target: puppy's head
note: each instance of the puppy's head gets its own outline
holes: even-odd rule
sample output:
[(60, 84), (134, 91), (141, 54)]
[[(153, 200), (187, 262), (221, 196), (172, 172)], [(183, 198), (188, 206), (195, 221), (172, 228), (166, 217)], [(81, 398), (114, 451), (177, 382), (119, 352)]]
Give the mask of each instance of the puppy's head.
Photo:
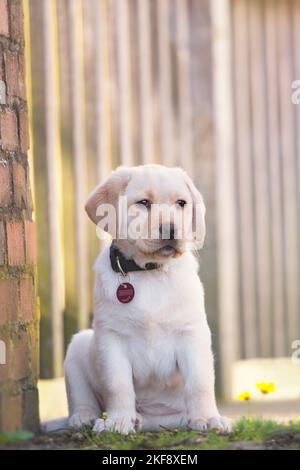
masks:
[(86, 210), (91, 220), (104, 230), (111, 234), (116, 244), (127, 257), (132, 257), (138, 264), (142, 266), (149, 262), (167, 263), (170, 258), (177, 257), (184, 253), (188, 242), (197, 242), (198, 246), (202, 247), (205, 236), (205, 207), (201, 195), (187, 174), (181, 168), (169, 168), (158, 165), (146, 165), (134, 167), (120, 167), (116, 170), (102, 183), (96, 187), (89, 197), (86, 206)]

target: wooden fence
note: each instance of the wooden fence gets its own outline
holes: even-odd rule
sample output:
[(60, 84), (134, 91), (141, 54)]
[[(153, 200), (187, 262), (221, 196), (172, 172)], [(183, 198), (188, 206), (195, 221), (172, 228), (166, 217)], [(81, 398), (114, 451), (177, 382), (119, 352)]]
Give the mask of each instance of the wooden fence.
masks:
[(208, 238), (201, 257), (201, 271), (206, 290), (206, 299), (209, 321), (212, 327), (218, 372), (222, 368), (224, 389), (228, 383), (228, 369), (237, 358), (289, 355), (291, 340), (300, 336), (298, 307), (300, 175), (299, 148), (299, 109), (291, 103), (291, 81), (300, 77), (298, 51), (300, 5), (296, 0), (24, 0), (27, 36), (30, 41), (28, 78), (31, 107), (32, 140), (39, 261), (39, 279), (42, 317), (41, 328), (41, 370), (44, 377), (61, 376), (65, 347), (74, 332), (89, 325), (92, 313), (92, 265), (99, 248), (94, 228), (85, 215), (83, 208), (87, 194), (115, 165), (154, 162), (185, 167), (202, 191), (207, 205)]
[[(212, 162), (212, 112), (210, 82), (207, 77), (210, 73), (210, 41), (209, 2), (178, 0), (24, 0), (26, 27), (30, 43), (29, 92), (31, 97), (32, 149), (34, 165), (36, 214), (38, 230), (39, 276), (41, 307), (41, 372), (43, 377), (61, 376), (64, 352), (71, 335), (79, 329), (89, 326), (92, 313), (92, 266), (99, 247), (94, 228), (85, 215), (84, 204), (89, 191), (115, 166), (152, 162), (183, 166), (205, 185), (207, 194), (213, 195)], [(210, 262), (211, 269), (206, 276), (215, 279), (214, 265)], [(199, 24), (203, 25), (200, 36), (197, 30)], [(200, 158), (205, 166), (197, 178), (201, 167)], [(212, 248), (214, 234), (211, 230)]]
[(293, 80), (300, 76), (298, 52), (300, 5), (298, 1), (282, 1), (248, 2), (237, 0), (233, 3), (233, 45), (235, 104), (235, 130), (238, 203), (238, 213), (241, 283), (244, 335), (242, 356), (251, 357), (255, 355), (267, 357), (289, 355), (292, 341), (299, 337), (300, 329), (299, 305), (300, 245), (299, 231), (300, 219), (300, 186), (299, 107), (293, 104), (291, 98)]
[[(221, 348), (221, 359), (224, 385), (231, 364), (237, 359), (244, 358), (290, 356), (292, 352), (292, 341), (300, 337), (299, 296), (300, 253), (300, 185), (299, 106), (292, 104), (292, 82), (300, 76), (299, 61), (297, 46), (299, 39), (300, 2), (296, 0), (232, 0), (213, 3), (212, 14), (214, 29), (214, 59), (216, 123), (217, 135), (217, 180), (218, 208), (217, 223), (219, 235), (220, 312)], [(229, 248), (226, 252), (226, 244), (229, 240)]]

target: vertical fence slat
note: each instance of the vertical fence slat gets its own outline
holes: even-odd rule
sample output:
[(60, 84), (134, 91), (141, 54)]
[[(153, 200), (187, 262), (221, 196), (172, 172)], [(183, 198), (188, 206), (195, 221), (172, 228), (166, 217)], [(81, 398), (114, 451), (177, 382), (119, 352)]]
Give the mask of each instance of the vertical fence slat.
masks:
[(243, 332), (245, 352), (246, 357), (255, 357), (257, 352), (256, 304), (255, 277), (255, 268), (254, 233), (253, 194), (252, 185), (253, 179), (251, 145), (249, 88), (249, 57), (247, 52), (249, 44), (248, 39), (248, 0), (234, 0), (233, 5), (234, 53), (234, 69), (236, 140), (239, 192), (238, 197), (239, 201), (240, 239), (242, 306), (244, 328)]
[[(36, 223), (37, 234), (39, 281), (39, 295), (41, 303), (41, 313), (40, 334), (42, 347), (41, 348), (41, 364), (40, 369), (42, 377), (51, 377), (53, 374), (53, 370), (51, 312), (51, 290), (49, 287), (51, 283), (50, 277), (49, 222), (47, 196), (47, 172), (46, 149), (46, 139), (45, 130), (46, 126), (45, 107), (45, 76), (44, 67), (45, 45), (43, 26), (43, 4), (37, 0), (30, 0), (30, 31), (35, 31), (35, 37), (39, 37), (39, 41), (34, 40), (31, 33), (30, 38), (31, 59), (30, 70), (33, 92), (32, 95), (32, 102), (27, 102), (32, 105), (32, 110), (33, 150), (39, 148), (39, 158), (34, 158), (34, 173), (40, 177), (34, 180), (36, 198), (34, 207), (37, 220), (41, 217), (43, 224)], [(30, 69), (27, 63), (27, 71)], [(40, 247), (45, 247), (41, 251)]]
[(96, 86), (96, 101), (95, 99), (97, 129), (96, 130), (96, 148), (97, 170), (98, 181), (103, 180), (111, 167), (110, 156), (109, 127), (110, 115), (109, 117), (108, 100), (109, 90), (107, 83), (109, 79), (108, 74), (107, 51), (107, 28), (106, 1), (93, 1), (91, 5), (95, 21), (95, 31), (94, 40), (96, 57), (95, 58)]
[[(95, 155), (91, 155), (91, 162), (95, 159), (96, 167), (96, 173), (93, 177), (97, 179), (93, 185), (97, 184), (104, 179), (112, 169), (111, 123), (111, 109), (110, 105), (111, 95), (111, 88), (115, 79), (111, 74), (108, 57), (109, 51), (109, 46), (108, 42), (109, 38), (108, 31), (109, 27), (108, 8), (108, 3), (106, 0), (102, 1), (97, 1), (91, 0), (90, 5), (85, 5), (92, 17), (92, 41), (90, 45), (91, 51), (90, 59), (94, 63), (90, 65), (95, 75), (94, 80), (94, 93), (92, 93), (90, 105), (91, 109), (95, 108), (94, 117), (95, 122), (91, 124), (95, 139)], [(108, 235), (105, 240), (100, 240), (96, 239), (95, 226), (90, 226), (89, 236), (90, 238), (90, 266), (92, 266), (97, 253), (95, 249), (95, 241), (97, 246), (98, 251), (102, 249), (110, 239)], [(88, 29), (89, 25), (85, 23), (85, 28)]]
[[(236, 218), (234, 168), (234, 148), (233, 115), (231, 86), (232, 82), (231, 57), (231, 37), (230, 0), (212, 0), (211, 5), (211, 10), (213, 34), (213, 73), (214, 77), (213, 92), (215, 107), (216, 176), (217, 222), (218, 275), (219, 283), (219, 330), (221, 339), (220, 344), (220, 354), (222, 381), (222, 387), (224, 395), (231, 399), (231, 367), (234, 361), (239, 358), (239, 328), (237, 282)], [(218, 80), (221, 73), (223, 80)]]
[(297, 234), (297, 220), (296, 159), (294, 143), (294, 114), (293, 105), (291, 101), (292, 65), (291, 30), (290, 18), (291, 18), (290, 2), (279, 1), (277, 4), (277, 18), (279, 45), (279, 58), (278, 69), (280, 97), (281, 129), (280, 137), (281, 139), (281, 153), (283, 177), (283, 193), (284, 221), (283, 225), (284, 235), (285, 284), (287, 304), (286, 320), (288, 324), (287, 339), (288, 343), (286, 348), (290, 349), (291, 343), (294, 339), (299, 326), (299, 307), (298, 303), (299, 277)]
[(48, 181), (48, 201), (50, 250), (51, 292), (51, 309), (53, 348), (52, 352), (53, 358), (53, 375), (58, 376), (62, 374), (62, 366), (64, 353), (63, 346), (63, 320), (64, 298), (64, 287), (62, 239), (62, 228), (60, 224), (62, 215), (61, 198), (61, 181), (59, 140), (58, 101), (59, 91), (57, 85), (57, 64), (55, 58), (56, 53), (55, 46), (57, 39), (54, 37), (57, 32), (54, 24), (56, 20), (56, 11), (55, 7), (56, 3), (51, 0), (43, 0), (43, 11), (45, 50), (45, 86), (46, 140), (47, 175)]
[(77, 278), (77, 286), (78, 294), (77, 298), (78, 306), (78, 323), (79, 329), (87, 328), (89, 322), (88, 315), (88, 291), (89, 287), (88, 270), (87, 233), (87, 220), (84, 209), (87, 193), (86, 176), (85, 123), (84, 90), (83, 63), (83, 51), (82, 8), (81, 0), (74, 2), (72, 0), (68, 3), (70, 19), (70, 38), (71, 42), (70, 55), (71, 100), (72, 104), (72, 130), (74, 161), (74, 165), (76, 192), (75, 196), (77, 241), (76, 239), (78, 265), (81, 268), (76, 270)]
[(139, 78), (140, 92), (139, 101), (141, 121), (141, 163), (143, 164), (150, 163), (153, 159), (153, 123), (152, 102), (153, 98), (152, 93), (152, 82), (151, 77), (152, 73), (151, 66), (151, 27), (150, 4), (148, 0), (138, 0), (137, 4), (138, 14), (138, 44), (137, 46), (139, 50)]
[[(33, 90), (32, 85), (32, 80), (30, 71), (31, 59), (31, 49), (30, 45), (31, 41), (30, 20), (30, 0), (23, 0), (24, 22), (25, 50), (25, 61), (27, 65), (26, 70), (26, 82), (27, 96), (28, 108), (29, 130), (29, 138), (30, 146), (28, 151), (29, 173), (29, 177), (31, 182), (35, 182), (34, 171), (34, 162), (33, 157), (34, 151), (33, 147), (34, 143), (33, 136), (33, 128), (32, 105), (32, 94)], [(33, 183), (31, 189), (33, 203), (33, 207), (35, 207), (35, 187)], [(35, 220), (35, 211), (33, 211), (32, 216), (33, 220)]]
[(173, 129), (174, 124), (173, 119), (172, 94), (171, 66), (170, 53), (170, 34), (169, 21), (170, 7), (169, 0), (157, 0), (157, 19), (158, 41), (159, 75), (159, 95), (161, 119), (161, 155), (162, 163), (168, 166), (172, 166), (174, 163), (174, 153), (173, 144), (174, 140)]
[(60, 110), (60, 127), (62, 159), (63, 191), (63, 205), (64, 227), (63, 240), (64, 260), (65, 274), (64, 272), (65, 294), (64, 330), (65, 348), (72, 336), (78, 329), (77, 277), (76, 273), (77, 269), (76, 224), (75, 194), (76, 190), (74, 171), (74, 160), (72, 138), (72, 118), (70, 82), (70, 35), (68, 5), (68, 0), (59, 0), (57, 3), (57, 13), (59, 45), (58, 56), (59, 64)]
[(141, 64), (140, 63), (140, 44), (138, 10), (138, 0), (133, 0), (128, 2), (129, 31), (130, 67), (130, 79), (132, 92), (130, 97), (131, 107), (130, 111), (132, 148), (133, 155), (132, 162), (135, 165), (141, 164), (142, 158), (143, 133), (141, 129), (142, 123), (142, 108), (140, 104), (140, 98), (141, 94), (139, 73)]
[[(296, 46), (300, 44), (300, 6), (298, 0), (292, 0), (292, 21), (293, 35), (294, 57), (294, 73), (293, 80), (300, 80), (300, 55)], [(298, 202), (300, 205), (300, 134), (299, 130), (300, 126), (300, 108), (299, 104), (295, 106), (295, 111), (297, 119), (296, 123), (297, 125), (295, 130), (296, 134), (297, 142), (297, 151), (298, 173), (297, 175), (298, 179), (298, 191), (299, 189), (298, 198)]]
[(282, 233), (283, 222), (282, 217), (281, 198), (282, 194), (279, 138), (280, 132), (279, 121), (278, 82), (273, 78), (277, 76), (278, 66), (278, 43), (276, 23), (276, 6), (277, 0), (266, 0), (265, 5), (266, 57), (267, 81), (268, 138), (270, 182), (271, 212), (271, 229), (272, 273), (271, 277), (272, 281), (273, 339), (273, 354), (280, 356), (285, 355), (285, 338), (284, 295), (283, 289), (284, 285), (283, 244)]
[(178, 95), (179, 121), (179, 159), (180, 163), (190, 175), (193, 175), (193, 157), (192, 134), (193, 127), (192, 123), (191, 84), (190, 70), (189, 31), (189, 12), (187, 0), (176, 0), (176, 44), (177, 66)]
[(133, 161), (131, 123), (131, 92), (130, 69), (129, 27), (129, 23), (128, 0), (115, 0), (115, 8), (117, 31), (116, 45), (117, 47), (117, 62), (118, 84), (119, 92), (118, 96), (119, 104), (119, 134), (120, 156), (120, 160), (123, 165), (132, 165)]
[[(100, 180), (99, 173), (99, 163), (98, 159), (99, 149), (99, 145), (102, 141), (102, 119), (99, 113), (98, 98), (99, 100), (99, 88), (102, 89), (102, 83), (104, 78), (104, 74), (99, 76), (97, 68), (102, 68), (101, 55), (103, 46), (101, 34), (98, 34), (99, 10), (95, 7), (103, 5), (103, 2), (91, 0), (84, 0), (82, 3), (82, 15), (83, 45), (81, 46), (84, 52), (83, 56), (84, 88), (84, 107), (85, 111), (84, 118), (86, 166), (86, 187), (88, 192), (98, 184)], [(87, 240), (88, 266), (89, 274), (99, 251), (99, 241), (96, 235), (96, 227), (91, 221), (87, 221)], [(92, 289), (88, 288), (88, 311), (91, 322), (94, 304)], [(89, 283), (93, 283), (93, 273), (91, 273)]]
[(265, 68), (263, 22), (263, 13), (262, 2), (253, 0), (249, 4), (249, 28), (251, 99), (252, 103), (252, 132), (254, 167), (254, 182), (255, 204), (256, 228), (256, 254), (257, 264), (258, 316), (259, 322), (258, 326), (259, 344), (258, 354), (267, 358), (271, 353), (272, 326), (271, 321), (270, 260), (270, 222), (269, 218), (270, 212), (269, 200), (268, 171), (267, 139), (266, 98), (266, 85)]
[(120, 131), (118, 126), (119, 116), (118, 96), (119, 96), (117, 73), (118, 65), (117, 40), (116, 2), (117, 1), (105, 0), (105, 14), (107, 41), (106, 59), (107, 61), (108, 75), (106, 84), (107, 88), (107, 95), (109, 114), (110, 117), (109, 128), (111, 165), (113, 169), (120, 163), (119, 154), (119, 141)]
[[(297, 209), (298, 217), (297, 221), (298, 249), (298, 273), (300, 269), (300, 130), (300, 103), (293, 106), (295, 118), (294, 129), (295, 136), (297, 173), (297, 186), (298, 191), (297, 198)], [(293, 46), (293, 50), (294, 70), (293, 80), (300, 80), (300, 55), (298, 50), (300, 42), (300, 3), (296, 0), (292, 0), (292, 9), (291, 16), (292, 14)], [(300, 333), (300, 329), (299, 314), (298, 316), (298, 321), (297, 332), (294, 336), (299, 338)], [(300, 306), (300, 289), (298, 289), (298, 306)]]

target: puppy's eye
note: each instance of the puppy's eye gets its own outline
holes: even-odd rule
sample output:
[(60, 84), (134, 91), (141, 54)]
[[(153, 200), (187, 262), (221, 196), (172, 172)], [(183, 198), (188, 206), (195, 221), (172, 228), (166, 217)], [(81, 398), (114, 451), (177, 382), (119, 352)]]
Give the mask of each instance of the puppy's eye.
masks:
[(136, 203), (136, 204), (145, 206), (148, 210), (150, 208), (151, 204), (152, 203), (148, 200), (146, 199), (142, 199), (144, 200), (141, 200), (137, 202)]
[(175, 203), (178, 205), (182, 208), (187, 204), (185, 200), (180, 199)]

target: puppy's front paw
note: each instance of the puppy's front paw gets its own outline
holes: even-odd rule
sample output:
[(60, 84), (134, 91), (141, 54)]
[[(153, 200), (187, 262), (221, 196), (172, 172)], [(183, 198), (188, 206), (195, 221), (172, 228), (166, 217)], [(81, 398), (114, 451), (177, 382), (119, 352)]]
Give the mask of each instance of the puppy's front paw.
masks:
[(203, 431), (207, 430), (208, 426), (208, 423), (206, 419), (204, 418), (196, 418), (190, 420), (188, 426), (191, 430), (199, 431)]
[(189, 428), (193, 430), (202, 431), (204, 431), (208, 429), (215, 429), (219, 431), (221, 433), (227, 433), (231, 432), (231, 424), (229, 420), (227, 418), (219, 416), (214, 416), (216, 417), (207, 418), (209, 419), (201, 418), (191, 419), (189, 423)]
[(81, 410), (77, 412), (74, 413), (69, 419), (68, 423), (70, 428), (75, 429), (79, 429), (84, 426), (91, 426), (97, 418), (97, 415), (91, 410), (85, 409), (87, 410)]
[(93, 428), (93, 432), (97, 433), (101, 433), (105, 431), (110, 432), (117, 432), (126, 435), (135, 433), (136, 419), (129, 416), (127, 417), (121, 417), (113, 419), (109, 418), (105, 419), (99, 418), (96, 420)]
[(217, 430), (221, 433), (227, 433), (231, 432), (232, 427), (229, 419), (225, 417), (219, 416), (215, 416), (217, 417), (212, 417), (207, 420), (208, 424), (208, 428)]

